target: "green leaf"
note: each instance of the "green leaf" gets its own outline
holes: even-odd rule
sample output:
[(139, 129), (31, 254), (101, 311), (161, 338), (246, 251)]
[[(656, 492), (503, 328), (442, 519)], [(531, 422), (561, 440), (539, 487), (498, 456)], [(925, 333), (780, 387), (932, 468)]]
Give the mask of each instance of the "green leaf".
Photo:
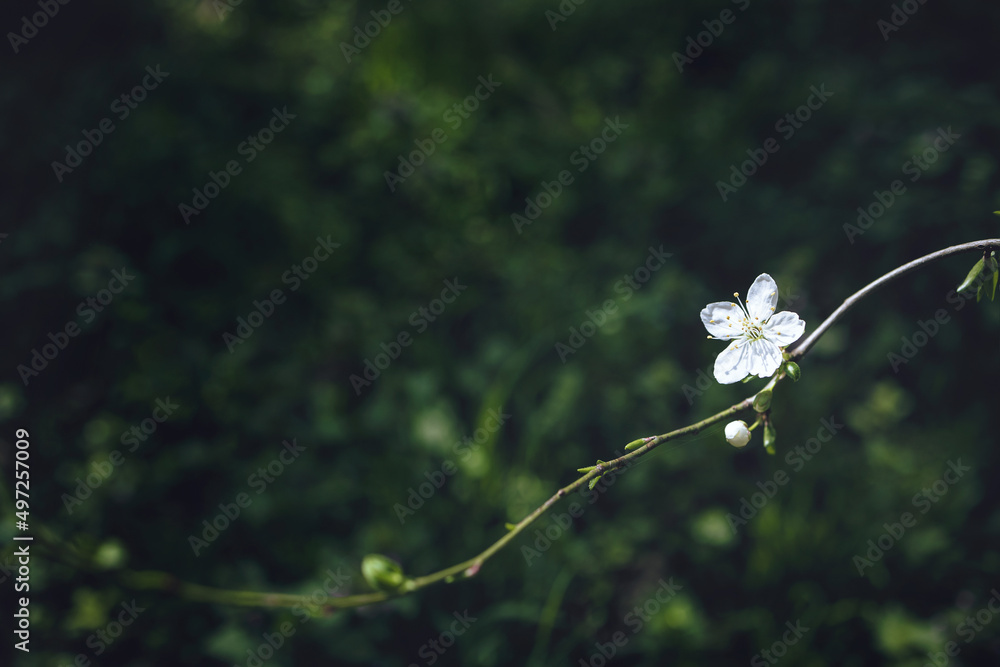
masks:
[(594, 488), (600, 480), (602, 476), (598, 476), (592, 479), (591, 479), (588, 486), (589, 490), (593, 490)]
[(961, 292), (969, 288), (976, 280), (984, 268), (984, 262), (981, 258), (970, 271), (965, 279), (956, 290)]
[(596, 468), (596, 466), (588, 466), (590, 467), (578, 468), (577, 470), (578, 472), (583, 473), (588, 473)]
[(1000, 272), (994, 270), (993, 274), (991, 290), (990, 291), (990, 298), (992, 302), (995, 298), (998, 282), (998, 278), (1000, 278)]
[(508, 531), (513, 530), (516, 528), (516, 524), (511, 523), (507, 522), (509, 523), (505, 523), (505, 527)]

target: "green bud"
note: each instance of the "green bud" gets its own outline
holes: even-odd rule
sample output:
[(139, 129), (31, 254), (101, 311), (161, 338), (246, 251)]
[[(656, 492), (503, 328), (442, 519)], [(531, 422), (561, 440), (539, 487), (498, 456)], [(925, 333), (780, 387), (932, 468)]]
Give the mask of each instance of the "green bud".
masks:
[(764, 430), (763, 439), (765, 448), (768, 454), (774, 455), (776, 453), (774, 445), (776, 440), (776, 433), (772, 423), (766, 423)]
[(505, 522), (505, 528), (509, 531), (513, 530), (517, 527), (516, 524), (507, 522), (506, 524)]
[(984, 268), (984, 260), (980, 259), (972, 268), (965, 279), (956, 290), (961, 292), (969, 288), (976, 280)]
[(361, 567), (363, 577), (372, 588), (386, 592), (396, 591), (405, 581), (405, 577), (399, 564), (383, 555), (377, 554), (370, 554), (364, 557)]
[(592, 479), (591, 479), (588, 486), (589, 490), (593, 490), (594, 488), (600, 480), (602, 476), (598, 476)]
[(760, 413), (764, 413), (770, 408), (772, 397), (772, 390), (763, 390), (756, 395), (753, 402), (753, 407), (756, 412)]
[(785, 370), (787, 375), (795, 382), (799, 380), (801, 376), (801, 372), (800, 368), (797, 363), (792, 361), (788, 361), (785, 365)]
[(588, 473), (596, 468), (596, 466), (588, 466), (590, 467), (586, 467), (577, 469), (578, 472), (583, 473)]
[(654, 435), (649, 437), (641, 438), (634, 441), (626, 445), (624, 449), (627, 451), (631, 451), (640, 447), (655, 439)]
[(93, 555), (93, 563), (102, 569), (115, 569), (123, 567), (125, 561), (127, 557), (127, 553), (121, 543), (116, 539), (112, 539), (100, 545), (100, 546)]

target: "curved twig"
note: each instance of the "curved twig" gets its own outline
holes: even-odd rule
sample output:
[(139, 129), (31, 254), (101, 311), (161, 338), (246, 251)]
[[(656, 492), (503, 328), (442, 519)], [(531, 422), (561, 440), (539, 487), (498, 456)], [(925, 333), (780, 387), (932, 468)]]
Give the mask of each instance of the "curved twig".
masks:
[[(603, 474), (627, 466), (665, 442), (696, 433), (739, 412), (752, 408), (755, 394), (714, 415), (688, 426), (660, 435), (640, 439), (629, 445), (634, 451), (598, 465), (557, 492), (513, 527), (507, 533), (476, 556), (431, 574), (405, 580), (397, 589), (340, 597), (331, 597), (318, 606), (305, 596), (282, 593), (272, 593), (218, 589), (180, 581), (173, 575), (164, 572), (120, 570), (114, 573), (119, 582), (133, 589), (161, 591), (194, 601), (254, 607), (306, 607), (314, 616), (338, 609), (364, 606), (408, 594), (430, 585), (474, 576), (485, 563), (560, 500)], [(962, 252), (978, 250), (988, 253), (991, 249), (1000, 248), (1000, 239), (987, 239), (954, 246), (932, 253), (894, 269), (866, 286), (848, 298), (805, 339), (791, 346), (788, 358), (795, 359), (803, 357), (822, 335), (862, 298), (883, 285), (913, 270), (938, 259)], [(771, 389), (786, 376), (779, 372), (763, 390)], [(50, 554), (72, 566), (69, 559)]]

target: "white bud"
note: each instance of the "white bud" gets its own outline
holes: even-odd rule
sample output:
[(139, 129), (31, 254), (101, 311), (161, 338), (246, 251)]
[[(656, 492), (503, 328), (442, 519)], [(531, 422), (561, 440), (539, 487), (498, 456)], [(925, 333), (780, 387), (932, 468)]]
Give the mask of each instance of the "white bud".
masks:
[(744, 421), (733, 421), (728, 424), (725, 429), (725, 437), (728, 442), (735, 447), (740, 448), (746, 446), (750, 439), (751, 435), (747, 425)]

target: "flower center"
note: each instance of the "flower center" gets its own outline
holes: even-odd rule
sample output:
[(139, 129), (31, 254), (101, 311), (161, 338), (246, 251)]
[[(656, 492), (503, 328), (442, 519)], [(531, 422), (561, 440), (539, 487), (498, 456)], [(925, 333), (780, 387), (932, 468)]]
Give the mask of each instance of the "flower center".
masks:
[(744, 312), (744, 317), (741, 322), (743, 331), (743, 336), (748, 340), (752, 342), (764, 338), (763, 329), (763, 323), (756, 318), (751, 319), (747, 308), (739, 298), (739, 294), (734, 292), (734, 296), (738, 299), (740, 309)]
[(755, 341), (763, 338), (763, 330), (761, 325), (755, 321), (753, 323), (746, 317), (743, 322), (743, 328), (745, 337), (751, 341)]

